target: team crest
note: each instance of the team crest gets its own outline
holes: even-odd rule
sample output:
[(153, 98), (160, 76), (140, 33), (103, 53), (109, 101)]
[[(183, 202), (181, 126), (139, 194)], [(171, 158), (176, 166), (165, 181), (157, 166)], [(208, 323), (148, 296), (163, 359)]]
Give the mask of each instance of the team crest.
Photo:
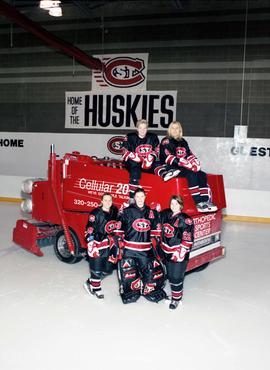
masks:
[(168, 238), (172, 238), (174, 235), (174, 227), (167, 223), (166, 222), (163, 226), (164, 235)]
[(113, 220), (109, 221), (105, 226), (105, 230), (107, 234), (110, 234), (116, 227), (116, 222)]
[(132, 226), (136, 231), (140, 232), (143, 232), (150, 231), (151, 227), (150, 226), (150, 221), (145, 219), (136, 219), (138, 220), (134, 220), (133, 224), (132, 222)]
[(144, 145), (140, 145), (136, 148), (136, 152), (141, 156), (143, 156), (151, 152), (152, 152), (152, 146), (148, 144), (142, 144)]
[(104, 66), (103, 70), (94, 72), (94, 76), (96, 81), (99, 86), (104, 87), (108, 87), (110, 86), (120, 88), (128, 88), (136, 86), (144, 82), (145, 78), (144, 71), (145, 67), (144, 60), (139, 58), (125, 57), (121, 57), (109, 58), (103, 58)]
[(176, 154), (177, 158), (182, 158), (186, 156), (186, 149), (183, 147), (177, 147), (176, 150)]
[(109, 151), (113, 154), (120, 155), (122, 155), (124, 150), (123, 145), (123, 141), (126, 139), (122, 136), (113, 136), (107, 143), (107, 147)]

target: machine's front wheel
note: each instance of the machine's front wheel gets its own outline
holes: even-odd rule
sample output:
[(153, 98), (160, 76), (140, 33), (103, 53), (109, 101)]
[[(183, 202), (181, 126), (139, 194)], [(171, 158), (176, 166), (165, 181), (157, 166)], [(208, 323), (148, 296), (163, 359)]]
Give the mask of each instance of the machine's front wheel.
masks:
[(79, 262), (84, 257), (78, 257), (78, 256), (81, 251), (80, 244), (78, 238), (75, 233), (71, 230), (70, 231), (71, 236), (74, 244), (74, 249), (75, 255), (72, 255), (70, 251), (69, 250), (64, 232), (64, 230), (61, 230), (56, 234), (54, 247), (54, 251), (56, 255), (59, 260), (66, 263), (73, 264)]

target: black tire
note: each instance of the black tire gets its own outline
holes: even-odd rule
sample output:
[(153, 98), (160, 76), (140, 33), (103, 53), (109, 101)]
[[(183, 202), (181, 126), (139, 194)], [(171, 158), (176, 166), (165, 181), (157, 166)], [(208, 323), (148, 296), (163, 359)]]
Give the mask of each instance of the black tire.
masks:
[(71, 230), (70, 231), (71, 236), (74, 244), (75, 252), (75, 256), (72, 255), (69, 250), (68, 247), (65, 236), (64, 231), (63, 229), (56, 234), (54, 246), (54, 251), (56, 255), (57, 258), (61, 261), (69, 264), (73, 264), (77, 263), (82, 260), (83, 257), (78, 257), (79, 253), (82, 252), (78, 238), (76, 234)]

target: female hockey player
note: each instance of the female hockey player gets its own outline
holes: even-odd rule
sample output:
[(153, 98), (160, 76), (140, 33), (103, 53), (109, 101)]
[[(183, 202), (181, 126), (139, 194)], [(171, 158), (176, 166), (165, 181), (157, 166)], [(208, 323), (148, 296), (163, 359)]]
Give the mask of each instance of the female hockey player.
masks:
[(183, 202), (180, 196), (173, 195), (170, 200), (170, 209), (166, 209), (161, 212), (162, 237), (161, 246), (164, 256), (167, 273), (167, 277), (171, 287), (171, 300), (169, 308), (174, 310), (180, 304), (182, 304), (183, 288), (183, 282), (191, 248), (193, 244), (194, 236), (193, 220), (186, 214), (182, 212), (183, 206)]
[[(216, 211), (217, 207), (211, 201), (211, 191), (207, 183), (207, 176), (205, 172), (201, 171), (201, 167), (199, 161), (191, 151), (187, 142), (183, 137), (183, 132), (181, 124), (177, 121), (174, 121), (168, 126), (167, 137), (163, 138), (160, 145), (160, 159), (161, 163), (165, 164), (166, 172), (164, 179), (165, 182), (173, 177), (184, 177), (187, 179), (190, 192), (196, 205), (198, 212), (209, 212)], [(158, 174), (162, 176), (162, 172)]]
[(101, 206), (90, 212), (88, 222), (86, 226), (86, 240), (88, 249), (88, 253), (90, 273), (90, 278), (84, 283), (84, 287), (87, 292), (94, 295), (98, 298), (105, 298), (101, 288), (101, 280), (103, 276), (113, 271), (116, 260), (110, 254), (110, 236), (116, 227), (117, 223), (118, 210), (112, 203), (112, 196), (106, 192), (102, 197), (101, 202)]
[(124, 150), (123, 159), (126, 163), (127, 170), (128, 170), (130, 175), (129, 186), (129, 193), (130, 199), (133, 199), (135, 190), (139, 187), (139, 181), (141, 177), (141, 172), (153, 173), (154, 164), (156, 159), (158, 155), (159, 145), (159, 140), (156, 134), (148, 132), (148, 121), (142, 119), (137, 122), (136, 126), (137, 130), (136, 132), (127, 134), (124, 140), (123, 145)]
[(123, 210), (120, 214), (119, 229), (115, 231), (123, 241), (123, 255), (121, 260), (118, 264), (118, 273), (120, 285), (120, 295), (124, 304), (134, 302), (142, 295), (147, 299), (153, 302), (158, 302), (166, 297), (166, 295), (163, 289), (164, 283), (164, 273), (162, 265), (158, 262), (154, 255), (153, 247), (151, 243), (151, 237), (159, 237), (161, 232), (158, 213), (145, 205), (145, 201), (146, 197), (145, 192), (142, 188), (138, 188), (135, 192), (134, 198), (135, 202)]

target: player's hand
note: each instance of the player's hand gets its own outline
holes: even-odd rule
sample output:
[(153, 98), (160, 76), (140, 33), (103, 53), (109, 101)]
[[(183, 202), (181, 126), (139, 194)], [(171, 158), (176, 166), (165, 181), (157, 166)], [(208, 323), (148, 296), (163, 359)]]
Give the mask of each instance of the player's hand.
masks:
[(195, 155), (190, 155), (187, 159), (192, 166), (192, 170), (193, 172), (197, 172), (200, 171), (201, 168), (199, 160), (197, 159)]
[(142, 167), (142, 168), (148, 170), (146, 169), (150, 169), (154, 161), (154, 156), (150, 154), (148, 154), (143, 158)]
[(137, 163), (141, 163), (142, 159), (137, 153), (131, 152), (130, 153), (128, 157), (128, 159), (129, 159)]
[(93, 258), (97, 258), (100, 257), (100, 254), (95, 241), (90, 241), (87, 245), (88, 249), (88, 253), (89, 257)]
[(182, 262), (185, 258), (186, 253), (190, 250), (186, 249), (188, 248), (182, 247), (180, 249), (174, 252), (173, 253), (171, 259), (174, 262)]
[(188, 160), (184, 158), (180, 158), (178, 164), (179, 167), (183, 167), (187, 169), (192, 170), (192, 165)]

